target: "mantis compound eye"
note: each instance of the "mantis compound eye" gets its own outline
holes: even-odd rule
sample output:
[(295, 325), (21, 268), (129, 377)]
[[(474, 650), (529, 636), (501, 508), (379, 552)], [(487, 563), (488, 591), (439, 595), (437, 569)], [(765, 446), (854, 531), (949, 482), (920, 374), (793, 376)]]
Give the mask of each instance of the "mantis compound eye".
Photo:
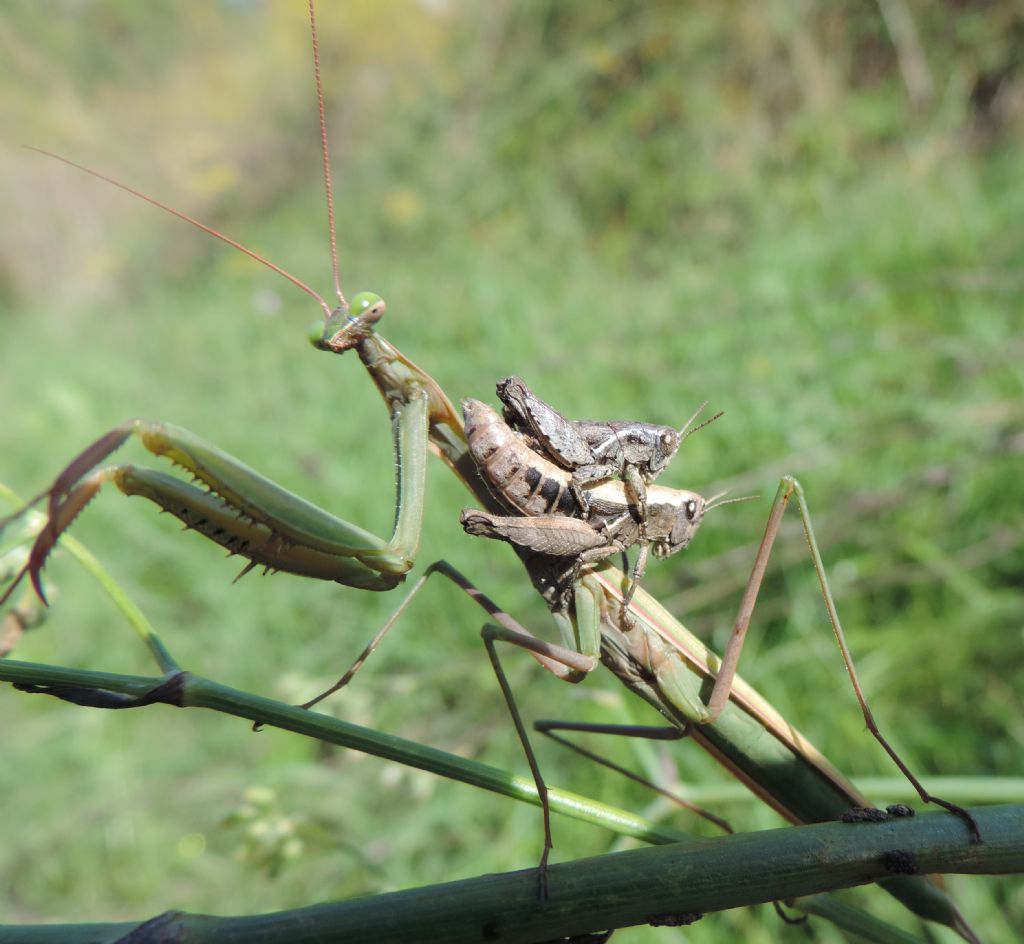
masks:
[(319, 319), (310, 323), (307, 330), (307, 336), (310, 343), (316, 348), (320, 348), (324, 341), (326, 333), (326, 327), (323, 319)]
[(373, 316), (372, 309), (376, 309), (379, 304), (380, 308), (380, 314), (383, 315), (383, 299), (378, 294), (371, 292), (360, 292), (352, 298), (349, 309), (351, 317), (356, 318), (365, 315)]

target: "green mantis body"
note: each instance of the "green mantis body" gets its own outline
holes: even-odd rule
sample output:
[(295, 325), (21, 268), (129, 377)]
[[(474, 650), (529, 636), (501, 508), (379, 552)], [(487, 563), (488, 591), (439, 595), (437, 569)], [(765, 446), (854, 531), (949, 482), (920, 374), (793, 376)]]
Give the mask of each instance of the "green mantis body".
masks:
[[(259, 565), (366, 589), (383, 590), (398, 585), (412, 565), (420, 515), (427, 444), (467, 485), (478, 502), (494, 509), (495, 500), (475, 470), (460, 418), (437, 383), (358, 317), (338, 312), (330, 318), (315, 346), (339, 354), (354, 348), (388, 406), (394, 432), (399, 498), (394, 536), (386, 543), (315, 508), (185, 431), (167, 425), (128, 421), (95, 442), (71, 462), (48, 492), (50, 519), (34, 546), (27, 571), (38, 585), (39, 570), (60, 535), (105, 481), (113, 481), (123, 492), (148, 498), (210, 538)], [(630, 605), (635, 627), (626, 632), (618, 620), (626, 581), (621, 572), (605, 563), (576, 582), (572, 617), (559, 619), (568, 650), (533, 639), (514, 638), (519, 629), (501, 635), (532, 651), (544, 667), (573, 682), (582, 678), (601, 661), (630, 688), (690, 735), (751, 789), (793, 823), (835, 819), (852, 806), (869, 805), (860, 793), (760, 696), (736, 677), (713, 717), (704, 704), (712, 681), (721, 671), (721, 662), (640, 587)], [(153, 453), (163, 455), (200, 478), (214, 495), (161, 473), (122, 466), (87, 472), (134, 432)], [(961, 918), (943, 893), (920, 878), (900, 877), (885, 884), (916, 912), (964, 931)], [(378, 296), (362, 295), (352, 300), (369, 308), (383, 305)], [(525, 562), (539, 588), (544, 579), (526, 558)]]
[[(394, 435), (399, 487), (395, 530), (387, 541), (325, 513), (178, 427), (133, 420), (114, 429), (76, 456), (47, 491), (49, 521), (33, 549), (27, 572), (39, 589), (39, 570), (62, 533), (106, 481), (125, 491), (148, 498), (195, 529), (256, 565), (336, 582), (361, 589), (386, 590), (397, 586), (413, 565), (422, 513), (427, 449), (432, 450), (465, 482), (479, 504), (494, 509), (494, 498), (481, 481), (468, 451), (461, 419), (437, 383), (374, 329), (384, 310), (380, 297), (363, 293), (329, 314), (315, 345), (334, 354), (354, 349), (387, 404)], [(838, 817), (848, 807), (866, 804), (857, 791), (759, 697), (736, 678), (713, 713), (702, 710), (711, 681), (722, 669), (717, 660), (641, 588), (630, 605), (637, 628), (626, 632), (617, 620), (623, 592), (623, 575), (606, 563), (582, 575), (574, 589), (574, 618), (563, 622), (566, 643), (587, 634), (574, 670), (560, 672), (567, 658), (540, 642), (528, 646), (546, 666), (575, 679), (597, 665), (598, 656), (626, 685), (683, 728), (764, 799), (795, 823)], [(164, 475), (128, 466), (93, 469), (133, 434), (154, 454), (165, 456), (200, 479), (207, 489), (193, 487)], [(905, 878), (892, 883), (916, 911), (960, 928), (955, 908), (925, 880)]]

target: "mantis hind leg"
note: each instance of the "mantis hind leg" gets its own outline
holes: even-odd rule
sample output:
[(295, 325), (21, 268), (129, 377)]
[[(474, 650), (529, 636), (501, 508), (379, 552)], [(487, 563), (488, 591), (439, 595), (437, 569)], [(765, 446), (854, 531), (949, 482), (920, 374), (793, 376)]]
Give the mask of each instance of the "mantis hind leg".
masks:
[(735, 832), (727, 821), (648, 779), (619, 765), (607, 758), (578, 744), (555, 732), (566, 731), (658, 740), (680, 741), (688, 736), (690, 728), (671, 725), (651, 726), (578, 722), (551, 720), (539, 720), (534, 722), (534, 730), (545, 735), (564, 747), (657, 793), (674, 804), (688, 810), (730, 834)]
[(739, 658), (771, 552), (785, 511), (790, 501), (795, 498), (814, 568), (818, 578), (827, 613), (849, 677), (868, 729), (917, 792), (923, 802), (933, 803), (958, 816), (968, 827), (973, 842), (982, 842), (977, 822), (967, 810), (928, 792), (880, 731), (864, 695), (833, 598), (812, 526), (810, 515), (802, 487), (795, 478), (786, 475), (780, 482), (751, 574), (740, 604), (736, 619), (706, 710), (706, 716), (700, 723), (709, 723), (716, 719), (728, 700), (733, 679), (736, 674)]

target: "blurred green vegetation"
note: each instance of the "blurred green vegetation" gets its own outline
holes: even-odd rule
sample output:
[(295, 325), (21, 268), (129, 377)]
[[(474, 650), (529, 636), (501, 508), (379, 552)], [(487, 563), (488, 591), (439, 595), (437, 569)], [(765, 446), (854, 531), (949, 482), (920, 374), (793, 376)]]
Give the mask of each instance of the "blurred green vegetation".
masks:
[[(390, 303), (383, 332), (457, 398), (490, 396), (496, 379), (517, 372), (568, 414), (680, 423), (703, 398), (728, 415), (685, 445), (665, 484), (761, 495), (711, 516), (686, 555), (652, 567), (647, 585), (685, 622), (722, 646), (779, 473), (802, 477), (867, 692), (883, 727), (918, 774), (1024, 775), (1024, 654), (1024, 370), (1024, 15), (1015, 1), (927, 4), (782, 3), (363, 2), (323, 5), (321, 39), (340, 219), (339, 245), (344, 286), (379, 290)], [(305, 6), (302, 2), (8, 2), (0, 9), (0, 113), (10, 145), (0, 152), (0, 478), (32, 495), (84, 444), (131, 414), (166, 419), (192, 429), (314, 501), (384, 535), (392, 520), (391, 455), (384, 410), (357, 362), (315, 355), (303, 336), (316, 307), (269, 272), (136, 200), (14, 145), (36, 143), (95, 166), (229, 232), (327, 293), (330, 285)], [(234, 914), (531, 865), (541, 842), (537, 812), (442, 781), (231, 721), (158, 709), (112, 715), (2, 692), (0, 785), (8, 821), (0, 862), (0, 921), (80, 920), (147, 915), (169, 907)], [(108, 495), (94, 503), (75, 531), (125, 583), (184, 664), (226, 683), (298, 701), (337, 676), (398, 601), (397, 595), (373, 595), (281, 575), (230, 583), (239, 565), (143, 505)], [(334, 710), (345, 717), (517, 770), (526, 770), (477, 636), (480, 615), (450, 587), (433, 585)], [(797, 528), (786, 529), (740, 670), (851, 776), (895, 773), (868, 736), (844, 679)], [(98, 590), (63, 557), (47, 569), (60, 591), (46, 626), (24, 638), (18, 658), (145, 672), (146, 656)], [(506, 548), (468, 544), (456, 520), (467, 495), (434, 463), (421, 557), (447, 557), (538, 632), (548, 619)], [(507, 663), (528, 717), (651, 720), (610, 677), (562, 687), (512, 652)], [(694, 749), (608, 742), (612, 757), (669, 781), (698, 786), (707, 802), (744, 829), (776, 824), (777, 817), (735, 797), (727, 777)], [(1024, 920), (1021, 882), (952, 879), (953, 893), (985, 941), (1013, 941)], [(710, 918), (686, 930), (634, 930), (622, 941), (804, 940), (764, 909)], [(686, 823), (634, 786), (541, 744), (541, 762), (551, 782)], [(556, 820), (556, 855), (566, 858), (606, 848), (604, 835)], [(903, 919), (883, 894), (862, 893), (873, 909)]]

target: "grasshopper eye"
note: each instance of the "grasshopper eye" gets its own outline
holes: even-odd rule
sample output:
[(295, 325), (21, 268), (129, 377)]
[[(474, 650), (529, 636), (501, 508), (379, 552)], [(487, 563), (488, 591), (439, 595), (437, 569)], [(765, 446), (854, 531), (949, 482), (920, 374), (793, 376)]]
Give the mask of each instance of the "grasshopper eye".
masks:
[(693, 521), (696, 516), (697, 508), (697, 502), (692, 499), (686, 502), (685, 507), (685, 512), (688, 520)]

